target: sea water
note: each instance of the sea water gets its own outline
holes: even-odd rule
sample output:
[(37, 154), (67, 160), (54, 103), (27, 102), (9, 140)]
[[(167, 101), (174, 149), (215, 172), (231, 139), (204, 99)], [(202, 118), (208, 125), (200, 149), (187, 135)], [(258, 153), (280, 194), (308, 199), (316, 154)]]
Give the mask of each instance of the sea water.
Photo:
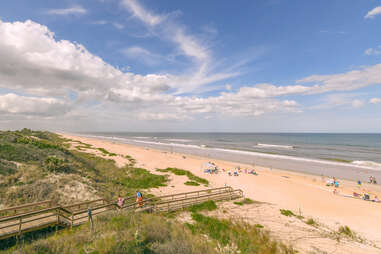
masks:
[(381, 182), (381, 134), (363, 134), (311, 133), (163, 133), (113, 132), (101, 133), (81, 133), (89, 136), (107, 139), (147, 147), (156, 148), (172, 152), (185, 153), (240, 162), (250, 164), (311, 173), (319, 175), (335, 175), (354, 180), (360, 179), (364, 180), (370, 175), (378, 175)]

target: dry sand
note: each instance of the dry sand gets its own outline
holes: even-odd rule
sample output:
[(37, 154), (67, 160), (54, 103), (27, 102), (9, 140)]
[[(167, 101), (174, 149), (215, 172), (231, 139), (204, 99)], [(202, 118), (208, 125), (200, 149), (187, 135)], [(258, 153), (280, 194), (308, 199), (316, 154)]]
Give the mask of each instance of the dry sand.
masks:
[[(255, 167), (259, 175), (255, 176), (242, 173), (238, 176), (230, 176), (225, 172), (215, 175), (205, 174), (202, 169), (203, 164), (211, 160), (208, 158), (156, 150), (92, 138), (82, 137), (66, 134), (60, 134), (67, 138), (90, 144), (96, 147), (104, 148), (108, 151), (120, 155), (131, 155), (137, 162), (137, 166), (145, 168), (157, 174), (156, 168), (175, 167), (188, 170), (194, 174), (209, 180), (211, 187), (220, 187), (226, 185), (243, 190), (246, 197), (269, 204), (268, 206), (255, 209), (235, 209), (236, 215), (250, 218), (257, 223), (261, 222), (262, 215), (272, 222), (276, 221), (276, 227), (270, 223), (270, 231), (281, 239), (291, 243), (301, 249), (303, 253), (381, 253), (381, 249), (371, 247), (368, 245), (351, 243), (347, 245), (320, 235), (309, 237), (316, 241), (303, 241), (304, 230), (298, 231), (301, 226), (291, 227), (289, 222), (284, 223), (285, 217), (280, 215), (279, 209), (288, 209), (297, 214), (301, 213), (305, 218), (313, 218), (326, 228), (332, 231), (343, 225), (347, 225), (361, 237), (381, 247), (381, 203), (374, 203), (333, 194), (333, 188), (324, 186), (327, 179), (317, 176), (260, 167)], [(188, 179), (184, 176), (176, 176), (172, 174), (170, 184), (166, 187), (150, 190), (157, 195), (190, 191), (205, 188), (204, 186), (187, 186), (183, 184)], [(359, 192), (367, 191), (381, 198), (381, 190), (380, 185), (363, 184), (360, 190), (353, 181), (340, 181), (341, 185), (338, 189), (340, 194), (350, 194), (354, 191)], [(220, 160), (213, 160), (221, 168), (233, 170), (238, 165), (243, 169), (253, 166)], [(120, 167), (128, 161), (120, 156), (112, 157)], [(292, 234), (286, 233), (290, 230), (295, 232), (296, 238), (291, 238)], [(263, 214), (271, 214), (271, 219)], [(271, 226), (277, 228), (277, 230), (271, 230)]]

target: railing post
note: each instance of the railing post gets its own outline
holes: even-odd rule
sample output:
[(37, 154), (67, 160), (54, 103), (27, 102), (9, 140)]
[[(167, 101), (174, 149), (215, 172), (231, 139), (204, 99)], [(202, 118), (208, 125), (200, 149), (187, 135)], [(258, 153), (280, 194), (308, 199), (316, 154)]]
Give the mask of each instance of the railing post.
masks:
[(19, 226), (18, 235), (20, 236), (21, 235), (22, 223), (22, 218), (21, 216), (19, 222)]

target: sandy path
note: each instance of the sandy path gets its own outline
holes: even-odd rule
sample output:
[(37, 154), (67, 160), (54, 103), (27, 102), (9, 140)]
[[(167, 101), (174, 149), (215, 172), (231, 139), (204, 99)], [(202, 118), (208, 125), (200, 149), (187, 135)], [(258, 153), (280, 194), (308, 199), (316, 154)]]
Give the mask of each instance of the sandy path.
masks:
[[(202, 172), (202, 164), (212, 159), (195, 156), (166, 152), (113, 142), (64, 134), (65, 137), (104, 148), (110, 152), (125, 155), (129, 155), (136, 159), (138, 166), (154, 171), (158, 168), (176, 167), (192, 171), (193, 173), (210, 181), (212, 187), (220, 187), (226, 185), (242, 189), (245, 195), (254, 200), (271, 203), (277, 212), (280, 208), (300, 212), (306, 217), (316, 218), (319, 222), (332, 228), (337, 228), (341, 225), (347, 225), (365, 238), (375, 242), (381, 247), (381, 204), (343, 197), (332, 193), (332, 188), (325, 186), (325, 180), (318, 176), (304, 174), (260, 167), (256, 167), (259, 176), (242, 174), (238, 177), (230, 176), (225, 173), (210, 175)], [(165, 194), (169, 193), (189, 191), (206, 188), (202, 186), (196, 187), (182, 184), (187, 180), (184, 176), (171, 176), (172, 180), (168, 187), (152, 190), (155, 193)], [(353, 181), (341, 181), (340, 193), (350, 194), (354, 191), (361, 192)], [(364, 184), (363, 189), (381, 197), (381, 191), (380, 186)], [(231, 162), (218, 160), (213, 160), (221, 168), (232, 169), (239, 164)], [(119, 156), (113, 157), (120, 166), (125, 162), (125, 158)], [(240, 164), (241, 168), (252, 167), (244, 164)]]

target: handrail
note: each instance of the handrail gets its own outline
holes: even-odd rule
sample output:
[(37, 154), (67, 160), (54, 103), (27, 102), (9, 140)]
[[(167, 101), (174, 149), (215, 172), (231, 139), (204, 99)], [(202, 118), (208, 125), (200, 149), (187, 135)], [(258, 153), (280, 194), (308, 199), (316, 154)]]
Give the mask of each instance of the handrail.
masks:
[(43, 201), (34, 203), (30, 203), (18, 206), (11, 207), (5, 208), (0, 210), (0, 213), (9, 211), (14, 210), (22, 209), (25, 208), (35, 206), (46, 204), (52, 204), (52, 200), (45, 200), (47, 201)]
[[(147, 199), (143, 200), (143, 202), (159, 200), (164, 199), (162, 198), (172, 197), (184, 195), (187, 195), (197, 193), (207, 193), (211, 191), (226, 189), (230, 191), (233, 191), (232, 187), (228, 186), (225, 187), (215, 188), (214, 188), (197, 191), (187, 192), (174, 194), (166, 195), (162, 196), (154, 197)], [(134, 202), (137, 203), (139, 202)]]
[(109, 202), (105, 199), (101, 198), (101, 199), (92, 200), (88, 201), (80, 202), (74, 204), (62, 206), (62, 207), (67, 209), (72, 207), (85, 205), (88, 204), (95, 203), (100, 201), (105, 202)]
[[(240, 189), (234, 189), (227, 185), (226, 187), (214, 188), (196, 191), (173, 194), (150, 198), (143, 200), (143, 207), (139, 206), (140, 202), (132, 202), (119, 207), (116, 202), (111, 202), (111, 203), (104, 199), (99, 199), (91, 201), (87, 201), (70, 205), (63, 206), (57, 205), (56, 206), (7, 217), (0, 217), (0, 223), (14, 221), (14, 223), (6, 225), (1, 225), (0, 229), (16, 227), (19, 226), (17, 230), (12, 230), (7, 234), (0, 235), (0, 240), (14, 235), (18, 235), (28, 231), (32, 231), (45, 226), (64, 223), (66, 225), (71, 227), (86, 222), (82, 219), (88, 218), (88, 209), (72, 210), (69, 208), (78, 206), (87, 205), (101, 201), (106, 204), (97, 205), (91, 208), (95, 215), (111, 210), (113, 207), (123, 209), (135, 209), (138, 211), (143, 211), (151, 208), (153, 211), (174, 210), (180, 209), (191, 205), (199, 203), (205, 200), (220, 200), (228, 198), (236, 198), (239, 192), (239, 196), (243, 196), (243, 191)], [(21, 225), (44, 219), (39, 225), (40, 226), (30, 225), (23, 229)], [(51, 200), (31, 204), (27, 204), (19, 207), (29, 207), (38, 204), (46, 204), (52, 201)], [(135, 196), (130, 196), (124, 200), (130, 200), (135, 198)], [(56, 215), (57, 219), (45, 220)], [(32, 217), (41, 214), (41, 217)], [(51, 213), (46, 215), (42, 215), (43, 213)], [(191, 195), (196, 193), (199, 195)], [(8, 208), (7, 209), (12, 210), (12, 208)], [(78, 215), (84, 215), (79, 217)]]
[(31, 212), (18, 215), (8, 217), (4, 218), (0, 218), (0, 222), (4, 222), (20, 218), (28, 217), (31, 216), (43, 213), (54, 211), (57, 209), (61, 209), (61, 207), (59, 206), (55, 206), (57, 207), (54, 207), (43, 209), (36, 211)]

